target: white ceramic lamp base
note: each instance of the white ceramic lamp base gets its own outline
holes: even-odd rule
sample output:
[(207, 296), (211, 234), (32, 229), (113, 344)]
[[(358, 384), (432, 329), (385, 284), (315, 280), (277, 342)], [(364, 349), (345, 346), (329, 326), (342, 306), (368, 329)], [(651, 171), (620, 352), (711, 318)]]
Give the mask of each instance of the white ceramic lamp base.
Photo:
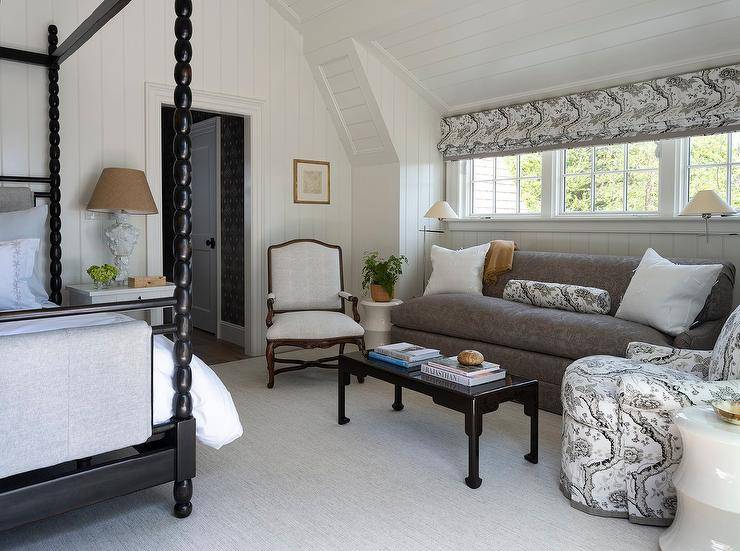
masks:
[(133, 251), (138, 240), (139, 232), (135, 227), (128, 222), (129, 215), (124, 212), (113, 213), (114, 222), (105, 232), (105, 239), (106, 243), (114, 257), (114, 264), (120, 271), (115, 281), (126, 282), (129, 276), (129, 258)]

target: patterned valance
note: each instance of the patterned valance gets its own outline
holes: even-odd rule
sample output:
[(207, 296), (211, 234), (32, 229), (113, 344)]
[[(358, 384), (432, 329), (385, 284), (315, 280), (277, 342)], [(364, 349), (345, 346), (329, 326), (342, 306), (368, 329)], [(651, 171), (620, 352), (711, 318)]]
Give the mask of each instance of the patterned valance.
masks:
[(520, 153), (568, 147), (638, 140), (659, 139), (723, 131), (740, 127), (740, 65), (731, 65), (642, 82), (482, 111), (475, 113), (445, 117), (441, 123), (442, 140), (437, 145), (445, 160)]

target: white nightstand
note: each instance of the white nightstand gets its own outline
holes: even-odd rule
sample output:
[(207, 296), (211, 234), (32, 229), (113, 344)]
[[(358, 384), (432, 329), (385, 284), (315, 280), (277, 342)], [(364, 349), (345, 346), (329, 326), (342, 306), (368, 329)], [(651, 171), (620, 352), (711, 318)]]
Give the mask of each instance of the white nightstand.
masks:
[[(118, 285), (114, 283), (108, 288), (97, 288), (92, 284), (83, 284), (67, 285), (70, 305), (77, 305), (94, 304), (163, 298), (172, 298), (176, 286), (170, 282), (163, 286), (136, 288)], [(150, 310), (150, 323), (157, 325), (162, 323), (163, 314), (160, 308)], [(126, 314), (144, 319), (140, 312), (138, 317), (136, 312), (131, 312)]]

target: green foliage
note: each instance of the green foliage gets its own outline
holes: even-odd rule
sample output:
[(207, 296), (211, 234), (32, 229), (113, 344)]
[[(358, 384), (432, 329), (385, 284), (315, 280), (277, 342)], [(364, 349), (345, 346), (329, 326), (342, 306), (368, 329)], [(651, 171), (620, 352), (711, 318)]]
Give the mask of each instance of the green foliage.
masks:
[(87, 274), (96, 282), (105, 284), (113, 280), (118, 276), (119, 270), (114, 266), (106, 263), (101, 266), (91, 265), (87, 270)]
[(362, 271), (362, 288), (366, 293), (371, 284), (380, 285), (391, 297), (395, 286), (402, 273), (402, 268), (403, 264), (408, 262), (407, 258), (403, 255), (392, 255), (384, 261), (377, 251), (366, 253), (363, 259), (364, 265)]
[[(723, 199), (727, 198), (728, 172), (728, 141), (731, 135), (725, 134), (717, 134), (708, 136), (698, 136), (690, 138), (689, 197), (693, 197), (699, 190), (713, 190)], [(734, 164), (731, 175), (732, 186), (730, 190), (732, 207), (740, 207), (740, 166)], [(740, 133), (733, 133), (732, 138), (732, 162), (737, 163), (740, 159)]]
[(565, 170), (565, 212), (591, 212), (591, 179), (590, 172), (594, 173), (594, 196), (593, 200), (594, 212), (624, 212), (625, 177), (626, 178), (627, 210), (631, 212), (656, 212), (658, 208), (658, 172), (657, 141), (631, 143), (626, 146), (627, 157), (625, 161), (625, 146), (620, 144), (570, 149), (566, 151)]

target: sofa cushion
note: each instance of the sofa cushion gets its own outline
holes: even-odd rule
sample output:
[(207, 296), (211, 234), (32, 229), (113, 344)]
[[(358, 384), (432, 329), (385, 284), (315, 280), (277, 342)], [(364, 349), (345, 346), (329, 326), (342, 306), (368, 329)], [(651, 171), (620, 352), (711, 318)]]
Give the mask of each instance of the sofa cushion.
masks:
[(669, 346), (672, 341), (669, 337), (650, 327), (605, 315), (580, 313), (543, 308), (492, 297), (455, 294), (421, 297), (409, 300), (393, 309), (391, 315), (393, 324), (401, 327), (490, 343), (513, 348), (574, 359), (592, 355), (624, 356), (628, 342), (639, 341)]
[[(611, 299), (610, 315), (616, 313), (622, 298), (641, 259), (637, 257), (567, 253), (516, 251), (513, 258), (512, 269), (500, 276), (495, 284), (484, 284), (483, 294), (500, 298), (508, 281), (514, 279), (545, 281), (599, 288), (607, 291)], [(684, 265), (711, 264), (724, 264), (716, 285), (712, 289), (702, 310), (695, 320), (701, 322), (725, 318), (732, 311), (735, 268), (731, 263), (702, 259), (682, 259), (668, 258), (674, 263)]]

